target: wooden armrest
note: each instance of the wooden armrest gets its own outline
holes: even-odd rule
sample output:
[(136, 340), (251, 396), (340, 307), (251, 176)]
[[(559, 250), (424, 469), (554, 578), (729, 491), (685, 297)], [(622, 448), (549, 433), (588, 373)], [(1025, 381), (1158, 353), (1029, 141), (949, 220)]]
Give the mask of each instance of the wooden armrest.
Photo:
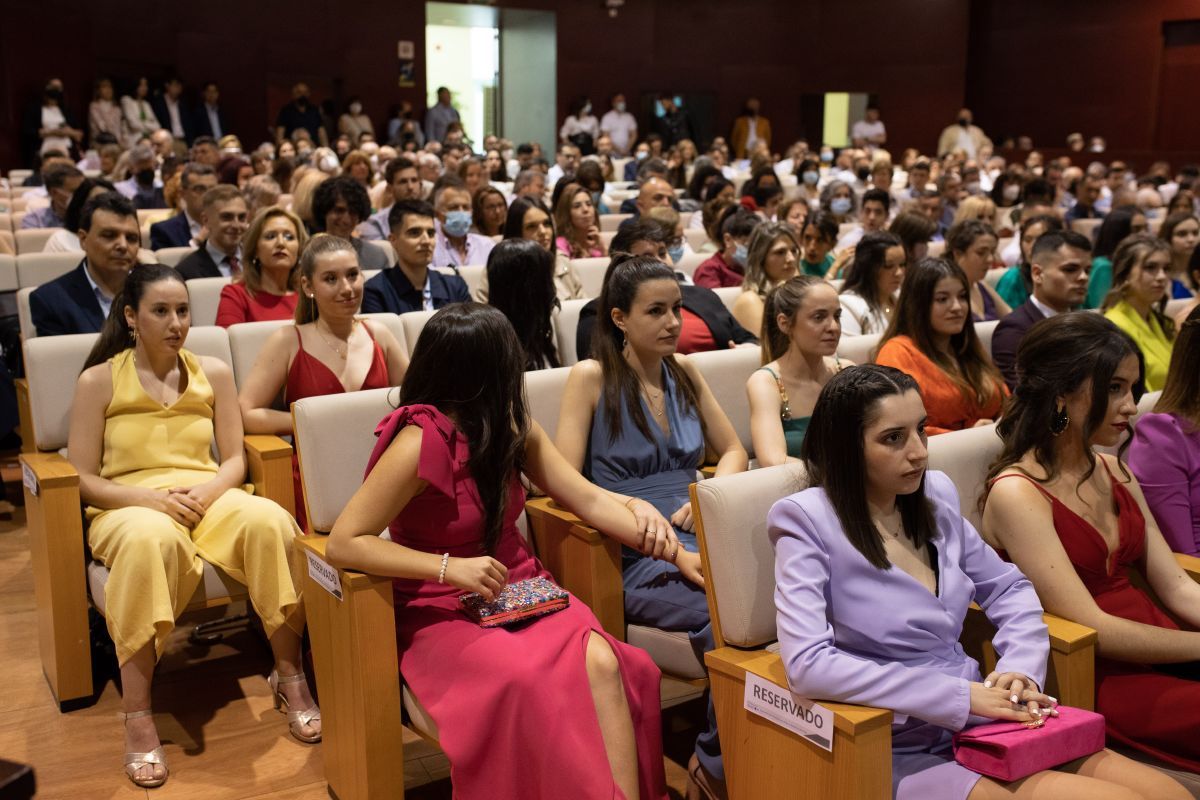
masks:
[(1094, 651), (1098, 638), (1097, 632), (1091, 628), (1048, 613), (1043, 613), (1043, 620), (1047, 626), (1052, 650), (1056, 652), (1067, 654), (1088, 650)]
[(1176, 558), (1182, 569), (1195, 581), (1200, 582), (1200, 558), (1189, 555), (1176, 553)]
[(79, 477), (74, 467), (57, 453), (21, 453), (26, 511), (38, 622), (39, 647), (44, 672), (60, 708), (65, 709), (88, 703), (93, 694), (82, 516), (78, 487)]
[(308, 563), (304, 563), (304, 599), (322, 715), (324, 771), (331, 795), (343, 798), (403, 797), (404, 784), (400, 687), (391, 580), (386, 578), (335, 568), (325, 559), (327, 537), (313, 535), (297, 538), (301, 557), (307, 561), (310, 554), (321, 560), (322, 568), (335, 573), (343, 596), (339, 599), (311, 576)]
[(699, 471), (705, 479), (712, 479), (715, 475), (716, 465), (710, 464), (702, 465)]
[(532, 539), (541, 562), (560, 584), (591, 609), (607, 632), (623, 642), (625, 637), (621, 546), (618, 541), (585, 524), (577, 516), (556, 505), (549, 496), (527, 501), (526, 510)]
[(292, 447), (278, 436), (249, 434), (244, 436), (244, 443), (248, 472), (256, 494), (273, 500), (294, 516), (296, 511), (295, 506), (295, 495), (291, 463)]
[(27, 378), (16, 378), (14, 382), (17, 400), (19, 420), (18, 432), (21, 438), (21, 453), (31, 453), (36, 451), (32, 420), (32, 406)]

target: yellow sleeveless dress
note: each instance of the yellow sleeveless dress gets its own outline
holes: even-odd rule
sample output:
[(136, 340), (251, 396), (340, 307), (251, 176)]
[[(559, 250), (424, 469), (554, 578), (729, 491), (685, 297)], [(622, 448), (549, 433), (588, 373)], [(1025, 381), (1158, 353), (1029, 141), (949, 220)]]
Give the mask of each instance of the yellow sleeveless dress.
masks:
[[(285, 623), (298, 633), (304, 629), (300, 599), (300, 563), (292, 541), (300, 532), (293, 518), (278, 504), (234, 487), (215, 500), (196, 527), (190, 530), (163, 512), (138, 505), (115, 509), (87, 508), (89, 542), (93, 555), (110, 569), (104, 593), (107, 625), (121, 665), (153, 640), (158, 657), (177, 617), (193, 597), (207, 561), (247, 587), (252, 605), (261, 618), (268, 636)], [(191, 487), (213, 479), (219, 468), (213, 457), (215, 395), (197, 356), (184, 349), (179, 355), (187, 376), (187, 387), (174, 403), (164, 405), (148, 396), (137, 375), (132, 348), (110, 358), (113, 392), (106, 413), (100, 476), (119, 484), (164, 491), (174, 487)]]

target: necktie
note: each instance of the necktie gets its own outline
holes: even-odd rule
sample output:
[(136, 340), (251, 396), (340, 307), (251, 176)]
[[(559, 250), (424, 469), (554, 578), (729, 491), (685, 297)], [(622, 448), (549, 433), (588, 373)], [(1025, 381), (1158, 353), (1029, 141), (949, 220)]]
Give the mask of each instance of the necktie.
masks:
[(227, 256), (227, 260), (230, 267), (231, 278), (235, 278), (239, 276), (241, 272), (240, 260), (235, 256), (237, 255)]

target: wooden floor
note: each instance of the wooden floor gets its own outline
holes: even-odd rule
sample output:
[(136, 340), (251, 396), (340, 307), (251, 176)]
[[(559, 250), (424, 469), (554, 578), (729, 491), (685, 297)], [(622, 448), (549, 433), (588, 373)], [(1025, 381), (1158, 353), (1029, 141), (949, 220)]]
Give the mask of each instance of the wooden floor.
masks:
[[(0, 758), (34, 765), (40, 798), (130, 798), (221, 800), (256, 798), (282, 800), (318, 800), (328, 797), (322, 771), (321, 746), (304, 745), (287, 736), (286, 718), (274, 710), (265, 677), (270, 668), (269, 649), (259, 636), (241, 628), (213, 647), (194, 647), (186, 641), (191, 625), (181, 625), (156, 673), (153, 694), (155, 718), (171, 769), (170, 780), (161, 788), (148, 791), (133, 786), (122, 772), (123, 738), (119, 720), (120, 700), (117, 688), (109, 680), (95, 705), (66, 714), (59, 713), (40, 670), (27, 534), (21, 507), (12, 522), (0, 521)], [(416, 800), (451, 799), (448, 762), (438, 750), (412, 734), (405, 746), (407, 797)], [(693, 701), (664, 713), (667, 780), (672, 798), (683, 797), (686, 762), (704, 711), (699, 701)], [(9, 498), (19, 496), (19, 485), (8, 485)]]

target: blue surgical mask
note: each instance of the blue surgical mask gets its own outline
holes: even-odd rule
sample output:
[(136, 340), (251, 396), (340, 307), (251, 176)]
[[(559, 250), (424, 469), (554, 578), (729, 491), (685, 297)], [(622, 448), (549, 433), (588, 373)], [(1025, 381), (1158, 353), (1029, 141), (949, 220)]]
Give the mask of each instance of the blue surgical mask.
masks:
[(802, 179), (805, 184), (812, 185), (816, 185), (819, 181), (819, 172), (815, 171), (806, 171), (802, 173)]
[(852, 207), (852, 202), (850, 198), (839, 197), (832, 200), (830, 204), (830, 210), (835, 214), (840, 216), (849, 213)]
[(443, 225), (445, 232), (449, 235), (456, 238), (464, 236), (468, 233), (472, 220), (470, 212), (458, 210), (446, 212), (446, 219)]
[(825, 163), (829, 163), (833, 161), (833, 153), (830, 151), (822, 151), (820, 154), (820, 160)]
[(746, 244), (737, 244), (733, 257), (734, 262), (740, 265), (745, 266), (748, 256), (748, 250)]
[(641, 161), (648, 157), (648, 151), (639, 150), (635, 153), (635, 157), (637, 161)]
[(668, 248), (668, 252), (673, 264), (678, 264), (684, 255), (684, 248), (682, 244), (676, 247)]

